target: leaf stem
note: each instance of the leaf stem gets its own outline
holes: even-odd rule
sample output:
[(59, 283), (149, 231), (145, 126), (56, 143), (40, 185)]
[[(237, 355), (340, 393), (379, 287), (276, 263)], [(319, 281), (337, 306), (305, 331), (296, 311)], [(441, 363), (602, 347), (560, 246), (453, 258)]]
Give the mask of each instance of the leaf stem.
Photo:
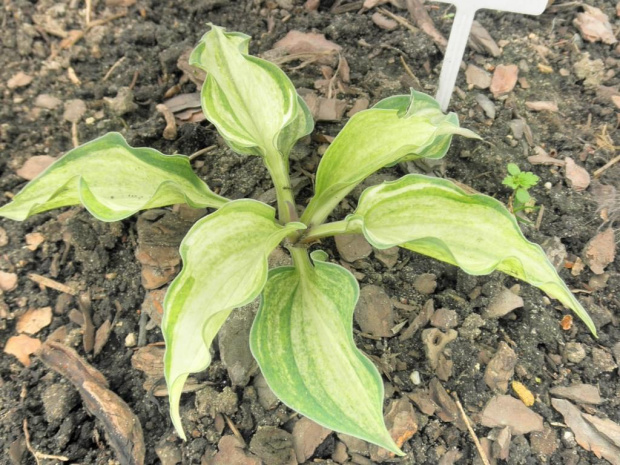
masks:
[(307, 273), (312, 271), (313, 266), (312, 266), (308, 252), (306, 248), (293, 247), (289, 247), (288, 249), (292, 256), (294, 265), (301, 275), (306, 275)]
[(322, 238), (351, 232), (351, 223), (347, 220), (327, 223), (312, 227), (303, 235), (300, 241), (301, 244), (309, 244)]
[(279, 151), (273, 149), (264, 156), (264, 162), (272, 178), (276, 192), (278, 212), (278, 217), (281, 223), (285, 224), (294, 220), (296, 205), (290, 182), (288, 162)]

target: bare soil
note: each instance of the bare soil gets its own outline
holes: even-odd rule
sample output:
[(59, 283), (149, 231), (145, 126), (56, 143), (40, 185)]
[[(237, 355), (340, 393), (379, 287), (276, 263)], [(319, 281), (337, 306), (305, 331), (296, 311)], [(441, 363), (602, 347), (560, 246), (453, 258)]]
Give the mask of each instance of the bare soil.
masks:
[[(416, 170), (453, 179), (508, 204), (511, 191), (501, 183), (509, 161), (540, 176), (541, 182), (530, 191), (544, 212), (537, 226), (537, 212), (521, 225), (527, 238), (548, 248), (556, 238), (567, 250), (560, 258), (561, 276), (594, 314), (600, 337), (596, 341), (578, 320), (567, 330), (559, 322), (570, 311), (545, 300), (541, 291), (522, 283), (520, 292), (525, 304), (502, 319), (484, 319), (478, 332), (462, 327), (471, 315), (482, 312), (503, 287), (511, 288), (517, 281), (500, 273), (477, 277), (467, 276), (453, 267), (400, 250), (397, 264), (390, 269), (373, 255), (347, 265), (361, 275), (360, 286), (379, 285), (397, 305), (393, 309), (395, 322), (412, 321), (429, 298), (439, 307), (457, 311), (459, 335), (444, 354), (454, 363), (452, 376), (441, 384), (449, 391), (457, 393), (482, 439), (492, 430), (476, 422), (487, 401), (497, 394), (484, 383), (485, 366), (503, 341), (515, 351), (518, 361), (512, 378), (525, 384), (538, 399), (531, 409), (542, 416), (549, 435), (546, 450), (529, 435), (512, 437), (507, 463), (608, 464), (576, 443), (560, 414), (550, 406), (550, 387), (578, 383), (597, 385), (604, 402), (587, 410), (620, 424), (620, 383), (618, 374), (620, 330), (620, 260), (616, 257), (599, 276), (586, 267), (579, 275), (570, 269), (595, 234), (618, 223), (619, 198), (603, 199), (593, 185), (580, 193), (569, 186), (563, 168), (528, 163), (538, 146), (559, 159), (571, 158), (591, 175), (617, 155), (619, 113), (609, 95), (618, 92), (618, 46), (583, 40), (572, 21), (583, 8), (570, 2), (536, 17), (482, 11), (477, 18), (503, 48), (499, 57), (468, 49), (464, 62), (491, 69), (500, 64), (518, 64), (521, 81), (508, 95), (495, 99), (488, 90), (470, 89), (461, 71), (451, 106), (463, 125), (479, 133), (484, 142), (456, 138), (443, 164), (431, 168), (409, 164), (386, 169), (372, 178), (377, 182)], [(210, 22), (253, 36), (251, 53), (265, 53), (289, 31), (319, 32), (340, 46), (350, 68), (350, 83), (335, 95), (350, 107), (361, 97), (371, 102), (414, 88), (434, 94), (443, 54), (427, 35), (400, 26), (391, 32), (380, 28), (370, 19), (376, 10), (362, 11), (361, 2), (321, 1), (317, 11), (306, 11), (303, 1), (200, 0), (192, 1), (139, 0), (128, 8), (109, 6), (123, 1), (93, 1), (92, 20), (120, 16), (90, 30), (72, 45), (62, 46), (72, 32), (86, 30), (84, 3), (66, 0), (6, 0), (0, 12), (2, 104), (0, 108), (0, 189), (3, 204), (26, 183), (15, 171), (36, 155), (59, 156), (72, 148), (75, 138), (82, 143), (111, 131), (121, 131), (132, 145), (153, 147), (165, 153), (191, 154), (213, 144), (215, 149), (193, 161), (198, 173), (210, 186), (229, 198), (267, 198), (272, 185), (259, 159), (232, 154), (207, 121), (180, 125), (175, 140), (163, 139), (164, 119), (156, 110), (175, 86), (178, 94), (198, 91), (176, 65), (181, 54), (195, 45)], [(100, 224), (80, 208), (42, 214), (21, 223), (0, 220), (9, 242), (0, 248), (0, 270), (18, 274), (17, 288), (1, 293), (0, 347), (17, 334), (16, 322), (27, 309), (52, 306), (53, 322), (34, 336), (42, 341), (63, 326), (77, 351), (105, 376), (111, 389), (127, 403), (141, 422), (147, 452), (145, 463), (209, 463), (221, 437), (233, 432), (216, 413), (195, 409), (196, 393), (185, 394), (181, 403), (189, 441), (179, 441), (167, 416), (167, 400), (144, 389), (145, 374), (132, 366), (133, 338), (143, 345), (162, 342), (161, 329), (147, 325), (140, 312), (145, 295), (135, 254), (139, 239), (137, 216), (118, 223)], [(36, 461), (26, 447), (25, 419), (33, 451), (68, 458), (68, 463), (101, 464), (118, 461), (107, 440), (101, 423), (88, 413), (73, 386), (32, 355), (29, 368), (5, 353), (0, 362), (0, 463), (30, 464)], [(259, 428), (271, 426), (290, 432), (297, 415), (280, 404), (270, 411), (258, 402), (254, 380), (233, 388), (216, 343), (214, 362), (206, 372), (193, 377), (233, 403), (220, 408), (254, 452), (261, 451), (254, 439)], [(355, 328), (357, 345), (377, 362), (386, 379), (388, 401), (428, 387), (437, 374), (428, 364), (420, 330), (410, 339), (368, 337)], [(458, 464), (480, 463), (470, 434), (456, 425), (414, 408), (419, 430), (402, 446), (407, 456), (389, 460), (393, 463), (437, 464), (448, 450), (459, 450)], [(113, 321), (110, 338), (97, 356), (83, 350), (77, 298), (31, 281), (32, 272), (90, 293), (94, 328)], [(347, 118), (317, 123), (315, 136), (297, 147), (292, 170), (301, 176), (315, 170), (328, 136), (335, 136)], [(298, 88), (313, 88), (316, 81), (324, 78), (320, 64), (295, 61), (281, 65)], [(586, 54), (604, 65), (600, 82), (592, 86), (576, 75), (574, 65)], [(448, 37), (453, 10), (443, 3), (426, 2), (435, 25)], [(134, 108), (118, 116), (105, 101), (124, 87), (132, 87)], [(340, 438), (330, 434), (306, 463), (329, 462)], [(64, 115), (67, 101), (81, 99), (87, 108), (73, 128)], [(423, 273), (434, 273), (438, 287), (428, 296), (411, 285)], [(620, 163), (605, 170), (595, 182), (620, 188)], [(619, 28), (616, 6), (612, 1), (592, 0), (610, 19), (614, 32)], [(555, 101), (559, 112), (527, 110), (527, 101)], [(34, 104), (42, 93), (58, 98), (61, 104), (50, 110)], [(38, 231), (46, 239), (35, 251), (27, 248), (26, 235)], [(478, 93), (489, 98), (497, 113), (492, 120), (477, 102)], [(34, 79), (27, 85), (9, 88), (7, 82), (21, 71)], [(340, 218), (350, 212), (357, 201), (354, 194), (335, 211)], [(519, 139), (509, 125), (520, 118), (527, 124), (526, 134)], [(586, 351), (583, 360), (572, 363), (566, 349), (576, 346)], [(348, 463), (377, 463), (349, 448)], [(332, 239), (321, 244), (335, 261), (342, 260)], [(297, 197), (301, 205), (312, 195), (309, 181)], [(387, 3), (383, 7), (410, 20), (408, 12)], [(264, 464), (292, 463), (276, 454)], [(55, 459), (40, 459), (42, 463), (61, 463)]]

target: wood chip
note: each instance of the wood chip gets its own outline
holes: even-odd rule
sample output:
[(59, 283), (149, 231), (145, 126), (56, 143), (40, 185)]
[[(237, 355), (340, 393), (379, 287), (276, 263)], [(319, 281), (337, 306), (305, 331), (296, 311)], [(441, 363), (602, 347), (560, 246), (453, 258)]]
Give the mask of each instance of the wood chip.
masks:
[(28, 159), (21, 168), (16, 171), (16, 174), (24, 179), (29, 181), (34, 179), (53, 163), (57, 159), (47, 155), (41, 155), (39, 156), (33, 156)]
[(609, 21), (609, 17), (598, 8), (583, 4), (584, 12), (578, 14), (574, 21), (574, 25), (578, 28), (582, 37), (586, 40), (592, 42), (600, 41), (607, 44), (614, 44), (617, 42), (611, 25)]
[(25, 239), (27, 246), (26, 246), (29, 250), (34, 251), (43, 243), (46, 239), (44, 235), (38, 232), (26, 234)]
[(529, 101), (524, 104), (529, 110), (538, 112), (542, 111), (557, 112), (559, 111), (557, 103), (549, 101)]
[(77, 292), (75, 290), (68, 286), (51, 279), (31, 272), (28, 276), (31, 280), (45, 287), (51, 288), (56, 290), (62, 292), (72, 295), (77, 295)]
[(564, 421), (573, 432), (576, 440), (579, 445), (586, 450), (591, 451), (599, 458), (603, 457), (614, 465), (620, 465), (620, 448), (603, 435), (599, 433), (597, 429), (585, 419), (581, 411), (575, 406), (567, 400), (551, 398), (551, 402), (553, 407), (564, 416)]
[(58, 98), (52, 96), (48, 94), (41, 94), (36, 97), (34, 104), (37, 107), (52, 110), (58, 107), (63, 102)]
[(501, 54), (501, 49), (485, 28), (479, 22), (474, 20), (471, 29), (469, 39), (469, 43), (472, 48), (479, 53), (486, 52), (494, 57), (499, 57)]
[(143, 465), (145, 457), (145, 449), (141, 425), (139, 420), (126, 403), (117, 395), (108, 389), (108, 383), (102, 374), (78, 355), (76, 351), (56, 342), (48, 341), (42, 345), (37, 354), (45, 365), (70, 381), (78, 390), (83, 400), (85, 408), (103, 424), (109, 442), (116, 453), (116, 457), (121, 463), (129, 465)]
[(97, 330), (95, 336), (93, 351), (93, 355), (96, 356), (102, 351), (110, 336), (112, 329), (111, 320), (106, 320)]
[(447, 46), (448, 41), (436, 27), (426, 8), (421, 0), (406, 0), (406, 5), (410, 15), (414, 21), (417, 27), (418, 27), (426, 34), (430, 37), (441, 50), (445, 50)]
[(579, 192), (585, 190), (590, 184), (591, 179), (589, 173), (582, 167), (576, 164), (570, 157), (565, 157), (565, 177), (569, 186), (575, 190)]
[(19, 317), (16, 326), (17, 332), (33, 335), (37, 333), (42, 329), (48, 326), (52, 320), (52, 307), (42, 307), (44, 308), (30, 309)]
[(28, 85), (32, 82), (33, 78), (21, 71), (20, 71), (9, 79), (7, 82), (7, 87), (11, 90), (18, 88), (24, 87)]
[(79, 99), (72, 99), (65, 102), (64, 108), (63, 119), (73, 123), (77, 123), (82, 117), (85, 113), (87, 109), (86, 105), (84, 101)]
[(333, 56), (338, 54), (341, 50), (341, 46), (325, 38), (325, 35), (316, 33), (304, 32), (293, 30), (288, 32), (286, 36), (274, 44), (273, 48), (285, 50), (289, 55), (306, 54), (311, 54), (316, 55), (317, 62), (324, 64), (334, 64)]
[(485, 70), (479, 67), (472, 64), (469, 64), (465, 72), (466, 80), (468, 85), (480, 89), (486, 89), (490, 87), (491, 83), (491, 75)]
[(41, 347), (41, 343), (38, 339), (32, 338), (23, 334), (9, 338), (4, 349), (4, 352), (15, 356), (24, 366), (29, 367), (31, 362), (29, 357)]
[(564, 160), (560, 160), (556, 158), (550, 156), (542, 147), (536, 146), (534, 149), (535, 155), (528, 157), (528, 161), (532, 164), (537, 165), (548, 165), (559, 166), (563, 167), (566, 164)]
[(598, 275), (602, 274), (607, 266), (615, 260), (616, 250), (614, 231), (611, 227), (604, 231), (600, 232), (593, 238), (589, 241), (584, 250), (584, 262), (589, 266), (593, 273)]
[(5, 291), (12, 291), (17, 287), (18, 279), (17, 275), (15, 273), (0, 271), (0, 290)]
[(164, 370), (163, 359), (165, 348), (163, 347), (149, 345), (138, 349), (132, 357), (131, 362), (133, 368), (145, 373), (146, 379), (143, 385), (144, 389), (148, 391), (164, 376)]
[(509, 93), (513, 90), (517, 82), (518, 76), (518, 69), (517, 65), (498, 65), (495, 69), (490, 87), (492, 94), (496, 98)]
[(390, 19), (378, 12), (375, 12), (371, 17), (374, 24), (380, 28), (385, 30), (390, 31), (394, 30), (398, 28), (398, 24), (395, 20)]

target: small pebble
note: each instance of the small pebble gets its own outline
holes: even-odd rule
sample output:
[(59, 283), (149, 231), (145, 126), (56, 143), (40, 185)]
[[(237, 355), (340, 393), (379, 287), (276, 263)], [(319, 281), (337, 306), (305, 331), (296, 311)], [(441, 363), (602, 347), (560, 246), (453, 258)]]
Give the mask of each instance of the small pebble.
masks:
[(134, 347), (136, 346), (137, 342), (135, 333), (132, 332), (128, 334), (125, 339), (125, 346), (129, 348)]
[(421, 377), (419, 371), (413, 371), (410, 376), (410, 379), (414, 385), (420, 385), (421, 383)]
[(574, 342), (570, 342), (566, 344), (565, 353), (567, 360), (573, 363), (580, 363), (586, 356), (586, 352), (582, 344)]

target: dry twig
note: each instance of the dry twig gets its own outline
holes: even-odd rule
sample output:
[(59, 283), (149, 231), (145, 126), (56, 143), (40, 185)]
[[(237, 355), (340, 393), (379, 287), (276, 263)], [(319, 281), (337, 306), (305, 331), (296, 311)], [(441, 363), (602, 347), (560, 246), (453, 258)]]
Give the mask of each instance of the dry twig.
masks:
[(598, 177), (605, 171), (615, 164), (619, 162), (620, 162), (620, 155), (619, 155), (614, 158), (608, 162), (602, 167), (594, 171), (593, 175), (596, 179)]
[(28, 425), (27, 418), (24, 418), (23, 423), (23, 430), (26, 446), (28, 450), (33, 456), (37, 464), (40, 465), (40, 459), (48, 460), (69, 461), (69, 458), (64, 456), (50, 455), (39, 452), (34, 449), (30, 442), (30, 435), (28, 429)]
[(31, 280), (42, 286), (54, 289), (60, 292), (66, 293), (73, 296), (77, 295), (76, 291), (70, 287), (66, 285), (47, 277), (42, 276), (35, 273), (31, 273), (27, 275)]
[(447, 41), (440, 31), (435, 26), (433, 21), (420, 0), (407, 0), (407, 9), (419, 28), (433, 40), (439, 47), (443, 52), (447, 46)]
[(464, 410), (456, 392), (454, 390), (451, 395), (454, 399), (461, 415), (464, 421), (471, 436), (481, 458), (484, 464), (485, 465), (491, 465), (487, 457), (475, 432), (472, 427), (470, 422)]

